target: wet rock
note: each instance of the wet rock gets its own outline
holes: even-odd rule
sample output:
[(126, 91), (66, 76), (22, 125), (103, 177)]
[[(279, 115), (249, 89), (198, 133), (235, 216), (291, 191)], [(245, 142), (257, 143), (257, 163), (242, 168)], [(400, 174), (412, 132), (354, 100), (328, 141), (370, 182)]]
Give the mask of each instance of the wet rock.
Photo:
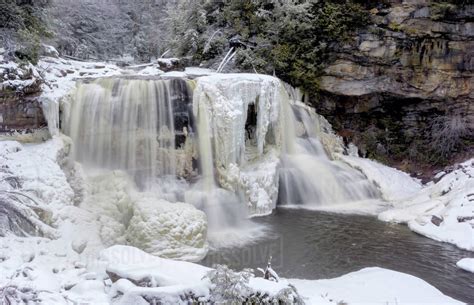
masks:
[(441, 226), (439, 225), (444, 221), (443, 218), (439, 217), (435, 215), (433, 215), (431, 219), (431, 223), (432, 223), (437, 226)]
[(463, 222), (467, 222), (474, 221), (474, 216), (465, 216), (463, 217), (459, 217), (457, 218), (458, 222), (462, 223)]

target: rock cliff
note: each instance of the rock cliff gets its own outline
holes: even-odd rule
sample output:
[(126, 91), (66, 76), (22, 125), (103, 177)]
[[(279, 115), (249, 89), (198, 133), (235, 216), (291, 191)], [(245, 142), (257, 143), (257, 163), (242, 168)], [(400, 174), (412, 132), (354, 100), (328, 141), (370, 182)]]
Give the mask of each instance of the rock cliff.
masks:
[(47, 125), (41, 106), (38, 100), (41, 90), (42, 80), (35, 67), (29, 64), (18, 65), (12, 62), (0, 62), (0, 132), (26, 131), (46, 127)]
[(435, 145), (451, 145), (447, 140), (436, 142), (434, 133), (445, 128), (457, 129), (459, 136), (450, 153), (457, 156), (473, 153), (474, 104), (474, 5), (433, 4), (429, 1), (413, 0), (393, 4), (386, 8), (375, 9), (371, 11), (372, 24), (352, 37), (346, 44), (333, 47), (330, 63), (319, 80), (321, 92), (313, 95), (312, 103), (321, 114), (327, 117), (345, 139), (358, 145), (361, 153), (394, 164), (403, 165), (405, 170), (420, 171), (420, 165), (441, 161), (442, 157), (437, 156), (438, 147), (429, 147)]

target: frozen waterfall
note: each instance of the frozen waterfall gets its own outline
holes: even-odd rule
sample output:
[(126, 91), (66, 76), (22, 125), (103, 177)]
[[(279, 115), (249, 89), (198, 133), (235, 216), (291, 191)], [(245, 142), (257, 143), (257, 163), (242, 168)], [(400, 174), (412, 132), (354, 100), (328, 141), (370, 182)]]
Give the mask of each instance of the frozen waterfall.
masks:
[(304, 204), (310, 206), (330, 205), (373, 198), (379, 195), (362, 173), (329, 158), (328, 139), (335, 138), (312, 109), (302, 103), (297, 92), (273, 77), (253, 74), (216, 74), (191, 80), (178, 78), (170, 79), (144, 79), (106, 78), (80, 82), (70, 98), (70, 102), (63, 105), (62, 130), (73, 139), (75, 159), (90, 169), (120, 170), (128, 173), (142, 192), (152, 192), (168, 202), (188, 202), (207, 213), (209, 237), (221, 241), (237, 240), (254, 235), (261, 230), (253, 225), (247, 216), (269, 213), (278, 203), (283, 204)]

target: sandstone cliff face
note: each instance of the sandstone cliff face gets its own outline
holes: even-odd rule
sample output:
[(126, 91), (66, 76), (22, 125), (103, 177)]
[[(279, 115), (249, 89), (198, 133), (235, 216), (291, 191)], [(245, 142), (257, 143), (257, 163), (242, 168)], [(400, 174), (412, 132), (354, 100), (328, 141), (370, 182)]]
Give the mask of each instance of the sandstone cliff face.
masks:
[[(328, 118), (348, 141), (352, 141), (359, 145), (362, 153), (388, 161), (420, 162), (420, 154), (430, 154), (423, 139), (429, 139), (430, 127), (431, 122), (438, 117), (460, 117), (469, 130), (474, 130), (474, 5), (466, 5), (462, 7), (451, 6), (444, 8), (435, 7), (427, 1), (414, 0), (392, 5), (389, 9), (371, 10), (373, 24), (356, 35), (346, 45), (334, 47), (331, 63), (320, 80), (321, 93), (313, 99), (313, 103), (319, 112)], [(467, 144), (461, 149), (464, 153), (472, 149), (472, 139), (463, 139)]]
[(46, 127), (47, 125), (38, 97), (41, 92), (41, 86), (42, 82), (41, 78), (32, 65), (26, 65), (20, 66), (12, 62), (2, 62), (0, 59), (0, 133), (19, 131), (23, 132)]

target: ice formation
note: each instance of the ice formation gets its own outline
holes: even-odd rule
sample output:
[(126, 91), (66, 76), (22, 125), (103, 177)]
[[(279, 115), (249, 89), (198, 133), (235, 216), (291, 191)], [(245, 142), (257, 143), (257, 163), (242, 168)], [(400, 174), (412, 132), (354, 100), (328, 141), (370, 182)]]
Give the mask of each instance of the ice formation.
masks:
[[(207, 158), (203, 163), (203, 171), (209, 175), (216, 175), (220, 185), (235, 192), (248, 203), (251, 214), (258, 215), (269, 213), (275, 206), (278, 198), (282, 204), (331, 205), (344, 202), (376, 198), (378, 194), (376, 188), (359, 172), (348, 167), (341, 163), (332, 161), (328, 155), (342, 148), (325, 121), (318, 116), (312, 109), (300, 102), (301, 97), (296, 90), (290, 88), (274, 77), (251, 74), (215, 74), (210, 76), (198, 78), (193, 101), (195, 115), (198, 119), (198, 139), (201, 153), (200, 158)], [(210, 135), (203, 138), (201, 134)]]

